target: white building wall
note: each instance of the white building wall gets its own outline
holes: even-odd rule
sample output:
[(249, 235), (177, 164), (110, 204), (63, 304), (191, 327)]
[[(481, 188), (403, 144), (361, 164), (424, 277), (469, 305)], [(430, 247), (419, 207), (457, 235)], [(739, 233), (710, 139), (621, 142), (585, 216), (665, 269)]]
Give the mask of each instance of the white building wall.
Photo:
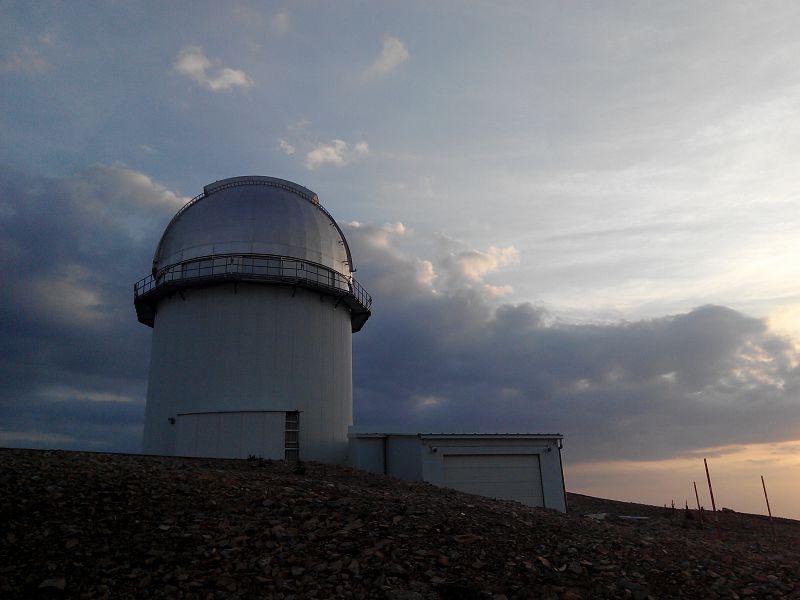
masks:
[[(177, 426), (171, 422), (178, 414), (229, 411), (300, 411), (300, 455), (302, 459), (343, 464), (347, 457), (347, 431), (352, 422), (352, 337), (350, 313), (344, 303), (336, 306), (336, 299), (300, 288), (294, 289), (288, 286), (250, 284), (224, 285), (188, 288), (160, 301), (154, 327), (143, 446), (145, 454), (176, 454)], [(234, 445), (223, 440), (219, 443), (228, 448)], [(240, 435), (231, 429), (229, 436)]]
[(387, 472), (392, 476), (407, 480), (423, 480), (421, 453), (423, 448), (417, 435), (395, 435), (387, 437), (386, 441), (387, 447)]
[(423, 480), (421, 453), (423, 447), (420, 442), (419, 436), (415, 434), (351, 434), (350, 439), (350, 446), (348, 464), (355, 468), (377, 474), (386, 474), (405, 480)]
[(207, 413), (178, 414), (175, 424), (176, 436), (176, 447), (175, 454), (179, 456), (189, 456), (242, 459), (251, 456), (279, 460), (284, 458), (286, 417), (285, 412), (240, 412), (226, 413), (215, 412)]
[[(404, 479), (425, 481), (446, 488), (445, 457), (450, 456), (494, 457), (503, 456), (509, 459), (495, 461), (500, 470), (516, 462), (510, 457), (521, 457), (520, 463), (525, 463), (524, 456), (537, 457), (541, 485), (524, 494), (532, 503), (563, 512), (567, 510), (560, 451), (560, 436), (519, 435), (449, 434), (431, 435), (364, 434), (351, 434), (350, 465), (355, 468), (386, 474)], [(516, 495), (514, 480), (510, 479), (503, 491)], [(386, 468), (383, 460), (384, 444), (387, 450)], [(537, 461), (532, 460), (526, 462), (535, 465)], [(513, 476), (512, 468), (508, 473)]]
[(350, 436), (349, 450), (348, 455), (348, 465), (354, 468), (376, 474), (386, 474), (385, 455), (384, 451), (386, 442), (386, 436), (382, 435), (374, 436), (362, 436), (358, 437)]

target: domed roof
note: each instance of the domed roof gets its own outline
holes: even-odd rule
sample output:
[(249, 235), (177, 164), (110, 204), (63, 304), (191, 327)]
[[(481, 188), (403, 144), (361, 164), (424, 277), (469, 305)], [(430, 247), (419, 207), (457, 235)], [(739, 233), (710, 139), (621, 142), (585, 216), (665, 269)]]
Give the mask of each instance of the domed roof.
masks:
[(339, 273), (348, 274), (354, 270), (347, 241), (335, 220), (320, 204), (316, 193), (294, 183), (273, 177), (247, 176), (222, 180), (206, 186), (203, 193), (181, 209), (168, 225), (156, 250), (153, 262), (153, 274), (177, 263), (206, 256), (228, 254), (264, 254), (296, 258), (323, 265)]

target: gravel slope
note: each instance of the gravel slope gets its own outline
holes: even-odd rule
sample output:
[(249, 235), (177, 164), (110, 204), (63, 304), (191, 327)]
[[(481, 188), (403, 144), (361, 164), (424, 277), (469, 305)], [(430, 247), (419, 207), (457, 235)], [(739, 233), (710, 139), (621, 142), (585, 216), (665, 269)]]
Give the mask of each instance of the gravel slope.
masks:
[[(721, 515), (722, 541), (716, 539), (712, 528), (698, 529), (696, 519), (655, 507), (616, 502), (570, 494), (571, 513), (566, 515), (326, 465), (307, 464), (305, 474), (298, 475), (282, 462), (213, 460), (0, 449), (0, 598), (164, 598), (209, 599), (370, 597), (409, 600), (428, 598), (546, 598), (570, 600), (600, 598), (800, 598), (800, 522), (779, 519), (774, 542), (765, 518), (728, 512)], [(580, 515), (600, 512), (646, 516), (647, 520), (594, 519)]]

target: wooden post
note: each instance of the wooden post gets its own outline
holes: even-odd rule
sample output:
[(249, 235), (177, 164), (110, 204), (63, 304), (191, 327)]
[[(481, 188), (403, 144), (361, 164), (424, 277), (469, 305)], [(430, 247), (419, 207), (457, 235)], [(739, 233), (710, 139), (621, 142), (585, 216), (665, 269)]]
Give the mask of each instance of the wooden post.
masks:
[(771, 510), (768, 498), (767, 492), (763, 474), (761, 478), (762, 485), (764, 492), (767, 508), (768, 510), (769, 520), (773, 541), (775, 541), (775, 535), (774, 524), (772, 519)]
[(704, 458), (704, 462), (710, 494), (715, 521), (715, 526), (717, 538), (721, 540), (721, 534), (718, 516), (715, 504), (715, 501), (709, 471), (706, 458)]
[(699, 516), (699, 521), (702, 528), (704, 524), (703, 521), (703, 512), (700, 505), (699, 500), (699, 496), (697, 488), (696, 482), (693, 481), (693, 484), (695, 493), (698, 512)]

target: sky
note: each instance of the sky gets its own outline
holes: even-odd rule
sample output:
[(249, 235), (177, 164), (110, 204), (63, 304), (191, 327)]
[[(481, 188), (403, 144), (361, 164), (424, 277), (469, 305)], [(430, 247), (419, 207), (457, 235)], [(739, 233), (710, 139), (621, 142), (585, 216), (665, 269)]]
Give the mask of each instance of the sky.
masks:
[(800, 69), (800, 7), (794, 2), (347, 2), (0, 2), (0, 446), (139, 452), (152, 331), (136, 321), (131, 286), (148, 273), (153, 250), (170, 217), (209, 182), (243, 174), (286, 178), (314, 190), (348, 236), (359, 280), (373, 295), (373, 317), (354, 338), (354, 412), (360, 430), (563, 433), (567, 490), (655, 504), (692, 500), (694, 480), (709, 507), (702, 457), (709, 458), (718, 504), (737, 510), (765, 513), (760, 476), (766, 477), (773, 513), (800, 519), (800, 279), (800, 208)]

